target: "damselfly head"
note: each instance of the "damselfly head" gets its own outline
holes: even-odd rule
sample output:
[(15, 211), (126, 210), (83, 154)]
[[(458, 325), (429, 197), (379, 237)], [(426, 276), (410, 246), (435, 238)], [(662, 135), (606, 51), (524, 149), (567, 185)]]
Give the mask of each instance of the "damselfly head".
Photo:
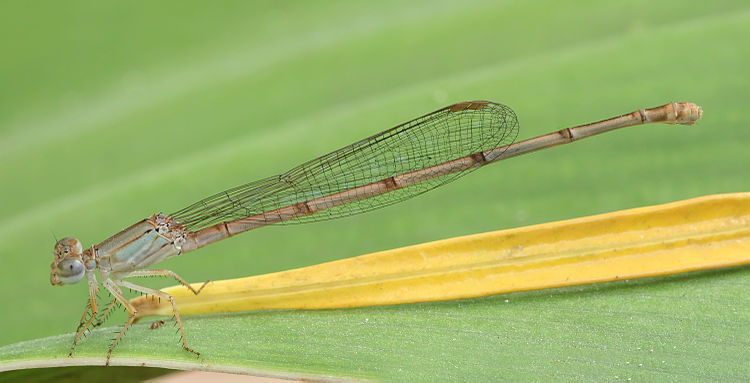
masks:
[(81, 280), (85, 272), (82, 256), (82, 245), (77, 239), (70, 237), (66, 237), (57, 242), (54, 249), (55, 254), (53, 263), (51, 265), (51, 269), (50, 280), (52, 285), (74, 284)]

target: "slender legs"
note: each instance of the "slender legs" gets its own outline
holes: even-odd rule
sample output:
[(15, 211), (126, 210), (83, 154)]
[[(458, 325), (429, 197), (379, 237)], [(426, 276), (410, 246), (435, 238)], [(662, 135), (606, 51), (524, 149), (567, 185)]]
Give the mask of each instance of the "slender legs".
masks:
[[(201, 354), (189, 347), (188, 347), (183, 327), (176, 303), (172, 296), (162, 291), (134, 284), (128, 281), (117, 281), (121, 286), (145, 293), (154, 295), (167, 300), (171, 303), (176, 321), (178, 325), (182, 340), (184, 349), (199, 356)], [(134, 319), (134, 316), (129, 319)]]
[(116, 346), (122, 338), (135, 319), (136, 309), (124, 297), (120, 289), (117, 284), (124, 286), (123, 281), (117, 281), (117, 283), (110, 279), (106, 279), (103, 284), (115, 298), (118, 301), (126, 308), (129, 314), (128, 319), (120, 332), (109, 348), (106, 359), (105, 366), (109, 365), (110, 358), (113, 351)]
[(199, 289), (195, 289), (187, 282), (177, 274), (169, 270), (137, 270), (127, 274), (127, 277), (138, 277), (161, 276), (165, 276), (174, 278), (183, 285), (189, 289), (196, 295), (211, 281), (204, 282)]
[(116, 298), (113, 298), (106, 309), (101, 313), (100, 318), (94, 325), (93, 323), (93, 327), (97, 327), (101, 325), (105, 322), (111, 311), (115, 308), (118, 301)]
[[(70, 350), (68, 356), (72, 356), (74, 350), (78, 341), (91, 324), (98, 312), (98, 308), (96, 300), (98, 289), (98, 284), (93, 271), (87, 271), (86, 275), (89, 287), (89, 299), (77, 330), (77, 332)], [(87, 321), (85, 319), (90, 309), (91, 316)]]
[[(174, 315), (180, 331), (184, 349), (197, 355), (201, 354), (187, 346), (185, 334), (175, 300), (172, 296), (162, 291), (142, 286), (116, 278), (112, 279), (108, 278), (101, 283), (111, 294), (113, 298), (94, 327), (101, 325), (118, 302), (128, 311), (128, 319), (119, 334), (110, 346), (108, 351), (105, 365), (109, 365), (112, 352), (135, 320), (136, 310), (123, 295), (120, 286), (144, 293), (153, 295), (168, 300), (172, 304)], [(75, 346), (87, 329), (91, 326), (99, 311), (96, 300), (98, 285), (93, 271), (86, 274), (89, 285), (89, 299), (77, 330), (77, 333), (68, 356), (72, 356)], [(196, 295), (211, 281), (207, 281), (197, 290), (174, 272), (167, 270), (137, 270), (122, 277), (166, 276), (174, 278)], [(87, 320), (86, 318), (90, 311), (91, 315)]]

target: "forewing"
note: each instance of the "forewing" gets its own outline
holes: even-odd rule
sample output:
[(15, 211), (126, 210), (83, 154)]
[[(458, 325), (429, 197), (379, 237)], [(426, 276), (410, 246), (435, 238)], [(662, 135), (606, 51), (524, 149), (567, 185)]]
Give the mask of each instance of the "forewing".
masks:
[[(173, 218), (193, 231), (219, 222), (249, 217), (366, 185), (398, 175), (429, 167), (472, 154), (507, 145), (514, 141), (518, 132), (518, 121), (513, 111), (506, 106), (490, 102), (476, 101), (451, 105), (297, 166), (282, 174), (239, 186), (211, 196), (172, 214)], [(300, 223), (338, 218), (380, 208), (413, 197), (458, 178), (477, 168), (471, 168), (433, 178), (389, 192), (351, 201), (310, 215), (302, 215), (280, 223)]]

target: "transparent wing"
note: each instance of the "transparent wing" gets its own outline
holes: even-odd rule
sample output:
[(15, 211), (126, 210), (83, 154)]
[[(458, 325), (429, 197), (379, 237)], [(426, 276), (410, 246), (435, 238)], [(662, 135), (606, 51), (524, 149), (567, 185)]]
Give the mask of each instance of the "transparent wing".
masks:
[[(511, 144), (518, 134), (518, 122), (515, 113), (505, 105), (482, 101), (475, 101), (451, 105), (297, 166), (282, 174), (239, 186), (208, 197), (170, 215), (192, 231), (221, 222), (244, 218), (351, 189), (402, 174), (429, 167), (479, 152)], [(377, 209), (413, 197), (451, 181), (476, 168), (461, 171), (430, 179), (393, 191), (353, 201), (312, 214), (300, 216), (280, 223), (301, 223), (338, 218)]]

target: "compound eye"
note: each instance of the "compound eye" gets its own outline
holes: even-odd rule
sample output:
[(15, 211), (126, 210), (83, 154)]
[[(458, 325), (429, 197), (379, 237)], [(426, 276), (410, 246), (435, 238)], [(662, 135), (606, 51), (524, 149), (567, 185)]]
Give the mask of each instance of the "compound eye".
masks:
[(74, 284), (81, 280), (85, 272), (85, 268), (83, 264), (80, 260), (69, 258), (67, 258), (58, 263), (56, 269), (56, 274), (59, 280), (65, 284)]

